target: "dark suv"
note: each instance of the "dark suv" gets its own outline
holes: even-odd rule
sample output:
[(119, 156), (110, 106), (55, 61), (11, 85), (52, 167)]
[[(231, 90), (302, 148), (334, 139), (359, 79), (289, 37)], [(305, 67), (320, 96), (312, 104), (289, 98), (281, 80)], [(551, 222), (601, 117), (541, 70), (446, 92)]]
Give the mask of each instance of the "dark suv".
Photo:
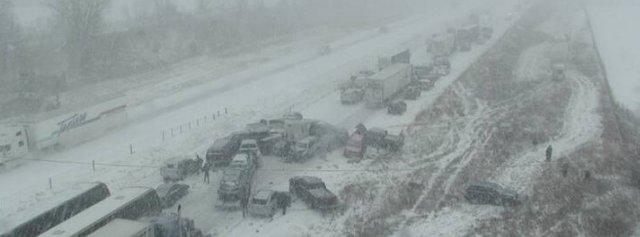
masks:
[(514, 206), (520, 203), (518, 195), (515, 191), (501, 187), (498, 184), (486, 182), (473, 182), (467, 187), (466, 192), (464, 196), (470, 203), (475, 204), (489, 204), (503, 206)]
[(337, 196), (327, 189), (324, 183), (320, 178), (309, 176), (298, 176), (290, 179), (289, 190), (290, 193), (305, 202), (309, 207), (313, 209), (317, 209), (321, 211), (326, 211), (334, 209), (338, 206)]
[(206, 155), (206, 161), (211, 164), (210, 168), (214, 169), (228, 166), (232, 158), (239, 148), (240, 142), (239, 140), (235, 140), (230, 136), (229, 136), (216, 140), (212, 146), (208, 148)]

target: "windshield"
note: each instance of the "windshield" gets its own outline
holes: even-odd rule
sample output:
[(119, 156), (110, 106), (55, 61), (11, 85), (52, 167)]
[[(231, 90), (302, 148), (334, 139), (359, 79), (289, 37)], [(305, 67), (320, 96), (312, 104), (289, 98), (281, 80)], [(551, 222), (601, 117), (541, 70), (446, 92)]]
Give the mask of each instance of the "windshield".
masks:
[(242, 161), (233, 161), (230, 166), (230, 168), (242, 168), (247, 166), (247, 163)]
[[(184, 219), (184, 236), (319, 236), (380, 237), (473, 236), (640, 236), (640, 0), (0, 0), (0, 236), (46, 236), (68, 225), (89, 232), (110, 228), (115, 217), (124, 217), (132, 227), (154, 226), (154, 220), (167, 215)], [(247, 217), (245, 205), (264, 202), (256, 198), (269, 200), (256, 216)], [(104, 183), (108, 192), (78, 189), (94, 182)], [(94, 233), (75, 233), (65, 228), (65, 235), (89, 237)]]
[(244, 144), (240, 147), (243, 149), (255, 149), (257, 146), (254, 144)]
[(306, 186), (306, 188), (311, 190), (312, 189), (324, 189), (325, 187), (326, 186), (322, 183), (308, 183)]
[(267, 203), (267, 200), (265, 199), (259, 199), (253, 198), (252, 201), (253, 204), (264, 205), (268, 204)]

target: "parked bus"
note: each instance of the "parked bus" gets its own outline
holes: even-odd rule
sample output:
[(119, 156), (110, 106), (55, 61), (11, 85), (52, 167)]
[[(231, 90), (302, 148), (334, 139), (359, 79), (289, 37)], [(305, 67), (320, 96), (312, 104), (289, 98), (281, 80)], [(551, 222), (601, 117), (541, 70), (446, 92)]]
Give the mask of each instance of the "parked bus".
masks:
[[(7, 232), (0, 234), (1, 237), (29, 237), (36, 236), (59, 224), (84, 210), (105, 199), (110, 195), (108, 188), (104, 183), (97, 183), (89, 183), (88, 187), (84, 184), (80, 184), (80, 191), (73, 189), (66, 190), (56, 194), (49, 198), (45, 197), (44, 205), (46, 206), (48, 200), (55, 199), (59, 196), (64, 196), (70, 193), (70, 198), (65, 201), (60, 202), (56, 205), (50, 205), (43, 208), (47, 211), (29, 216), (30, 219), (15, 226), (10, 228)], [(34, 211), (39, 211), (37, 206), (28, 208)], [(52, 209), (48, 207), (53, 206)]]
[(123, 219), (115, 219), (110, 222), (89, 235), (86, 237), (155, 237), (154, 227), (151, 223), (134, 221)]
[(160, 200), (155, 190), (150, 188), (138, 187), (131, 187), (119, 191), (108, 198), (102, 201), (40, 235), (42, 237), (79, 237), (86, 236), (105, 225), (114, 219), (119, 218), (131, 220), (135, 220), (141, 217), (157, 215), (161, 213), (162, 208)]

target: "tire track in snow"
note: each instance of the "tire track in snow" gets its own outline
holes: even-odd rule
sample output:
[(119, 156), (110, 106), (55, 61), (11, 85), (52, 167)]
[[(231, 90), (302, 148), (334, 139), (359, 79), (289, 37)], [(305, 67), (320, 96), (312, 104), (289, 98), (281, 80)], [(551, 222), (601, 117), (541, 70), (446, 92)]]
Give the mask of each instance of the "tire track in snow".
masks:
[(602, 130), (601, 122), (601, 118), (597, 111), (599, 95), (597, 88), (594, 83), (583, 75), (573, 71), (567, 71), (567, 78), (571, 80), (573, 87), (571, 98), (565, 112), (562, 132), (549, 143), (539, 145), (535, 148), (510, 160), (504, 167), (505, 167), (495, 181), (506, 186), (514, 188), (520, 193), (530, 193), (533, 185), (530, 181), (534, 180), (542, 172), (544, 168), (555, 163), (535, 162), (544, 160), (544, 152), (548, 144), (553, 145), (554, 157), (566, 157), (572, 152), (580, 148), (591, 140), (598, 137)]
[[(483, 150), (487, 142), (492, 138), (495, 126), (497, 126), (497, 122), (512, 114), (508, 113), (518, 106), (518, 101), (532, 100), (542, 92), (549, 89), (552, 85), (543, 85), (509, 99), (497, 102), (489, 105), (482, 101), (475, 99), (475, 95), (465, 89), (458, 83), (454, 90), (458, 96), (462, 97), (466, 117), (473, 116), (473, 118), (456, 122), (461, 123), (466, 123), (464, 128), (460, 129), (451, 129), (458, 140), (454, 141), (451, 149), (442, 148), (449, 142), (443, 143), (437, 151), (444, 150), (449, 152), (445, 154), (435, 154), (443, 157), (436, 162), (440, 163), (438, 170), (429, 180), (423, 193), (418, 199), (400, 226), (401, 229), (407, 227), (407, 223), (414, 217), (424, 217), (431, 221), (439, 221), (440, 217), (439, 213), (447, 210), (440, 210), (438, 207), (442, 205), (445, 201), (461, 171), (465, 169), (473, 159), (477, 158), (477, 153)], [(465, 212), (472, 213), (481, 213), (485, 216), (494, 213), (490, 211), (481, 211), (474, 206), (465, 208)], [(433, 199), (437, 200), (433, 203), (428, 204), (434, 208), (425, 215), (418, 214), (420, 208), (424, 208), (428, 201)], [(475, 103), (476, 108), (475, 112), (469, 109)], [(476, 219), (481, 218), (476, 215)]]
[[(453, 145), (453, 151), (436, 161), (439, 167), (435, 174), (427, 181), (426, 188), (412, 207), (399, 227), (404, 228), (412, 218), (418, 216), (418, 209), (424, 206), (427, 201), (432, 198), (438, 199), (433, 206), (437, 208), (444, 200), (451, 187), (461, 170), (468, 165), (472, 158), (478, 150), (477, 147), (485, 143), (491, 137), (491, 129), (485, 126), (485, 121), (491, 117), (494, 111), (490, 109), (485, 103), (476, 99), (470, 104), (469, 92), (464, 89), (460, 83), (456, 83), (455, 93), (463, 98), (465, 107), (465, 118), (469, 118), (457, 123), (463, 123), (463, 127), (453, 128), (455, 135), (459, 137)], [(434, 214), (437, 210), (433, 210), (429, 212), (428, 216)], [(440, 186), (443, 192), (437, 192)], [(474, 109), (472, 105), (476, 105)]]

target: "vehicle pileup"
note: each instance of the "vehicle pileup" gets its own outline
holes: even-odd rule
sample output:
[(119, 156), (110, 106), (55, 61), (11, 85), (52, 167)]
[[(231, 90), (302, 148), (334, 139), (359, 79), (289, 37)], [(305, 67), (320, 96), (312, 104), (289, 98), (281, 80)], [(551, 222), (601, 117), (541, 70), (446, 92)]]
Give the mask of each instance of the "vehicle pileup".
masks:
[(189, 158), (183, 157), (176, 157), (172, 158), (165, 162), (165, 166), (160, 168), (160, 173), (163, 178), (164, 182), (175, 181), (179, 181), (190, 175), (197, 173), (201, 167), (201, 166), (196, 159)]
[(368, 148), (369, 147), (386, 150), (388, 152), (397, 152), (401, 150), (404, 145), (404, 137), (403, 133), (396, 135), (390, 134), (387, 130), (379, 128), (374, 128), (368, 129), (362, 124), (358, 124), (355, 129), (355, 130), (351, 135), (344, 150), (343, 155), (348, 158), (357, 158), (362, 159)]
[(356, 104), (364, 100), (367, 107), (373, 109), (383, 108), (389, 105), (397, 95), (401, 94), (410, 83), (413, 77), (413, 67), (410, 62), (411, 54), (411, 50), (405, 50), (390, 56), (378, 58), (377, 71), (365, 70), (361, 71), (357, 74), (351, 76), (348, 82), (340, 86), (340, 98), (342, 104)]

